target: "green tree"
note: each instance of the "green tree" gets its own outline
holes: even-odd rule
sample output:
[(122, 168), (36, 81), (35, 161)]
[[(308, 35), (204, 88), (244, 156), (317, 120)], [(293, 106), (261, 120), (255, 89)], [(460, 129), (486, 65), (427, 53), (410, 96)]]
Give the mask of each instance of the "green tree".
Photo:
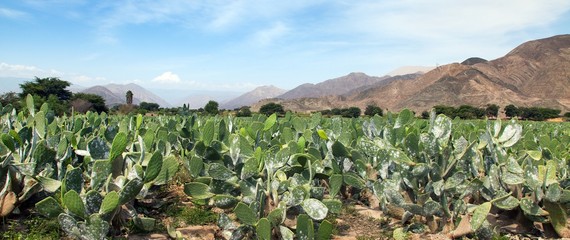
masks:
[(204, 110), (206, 113), (211, 114), (213, 115), (218, 114), (219, 111), (218, 106), (219, 108), (219, 104), (215, 101), (210, 100), (206, 105), (205, 104)]
[(376, 115), (383, 116), (383, 111), (380, 107), (373, 105), (367, 105), (367, 106), (364, 113), (365, 115), (372, 116)]
[(160, 105), (156, 103), (141, 102), (139, 105), (139, 108), (148, 111), (158, 111), (160, 107)]
[(344, 117), (354, 118), (358, 118), (361, 114), (361, 109), (357, 107), (352, 107), (348, 108), (342, 109), (342, 114), (340, 114)]
[(35, 77), (34, 81), (28, 81), (19, 85), (22, 90), (20, 94), (20, 98), (25, 98), (28, 94), (40, 96), (41, 98), (46, 99), (51, 95), (54, 95), (61, 101), (71, 100), (72, 95), (71, 91), (65, 89), (70, 86), (70, 83), (59, 79), (54, 77), (42, 78)]
[[(71, 91), (65, 89), (70, 86), (69, 82), (61, 80), (58, 78), (51, 77), (47, 78), (41, 78), (35, 77), (34, 81), (29, 81), (19, 85), (22, 90), (20, 96), (21, 102), (29, 93), (33, 96), (36, 109), (39, 108), (43, 103), (47, 102), (50, 106), (54, 113), (58, 115), (62, 115), (69, 111), (69, 100), (71, 99), (72, 95)], [(25, 104), (20, 105), (25, 107)]]
[(83, 112), (92, 111), (100, 113), (103, 112), (108, 112), (109, 110), (106, 105), (104, 99), (100, 96), (95, 94), (83, 93), (74, 93), (72, 99), (71, 104), (76, 111)]
[(244, 106), (240, 108), (237, 111), (236, 116), (239, 117), (248, 117), (252, 116), (252, 111), (251, 113), (250, 107), (246, 106)]
[(519, 109), (515, 106), (512, 104), (508, 104), (510, 105), (505, 106), (504, 111), (505, 111), (505, 115), (509, 118), (511, 118), (519, 115)]
[(276, 104), (278, 103), (270, 102), (272, 103), (263, 104), (265, 105), (261, 106), (259, 112), (268, 116), (274, 113), (283, 114), (285, 113), (283, 106), (280, 104)]
[(494, 104), (488, 104), (485, 109), (485, 113), (487, 117), (494, 117), (494, 118), (498, 117), (499, 107), (498, 105)]
[(1, 95), (0, 96), (0, 104), (3, 106), (7, 106), (11, 105), (14, 108), (18, 110), (20, 110), (20, 98), (17, 93), (13, 92), (8, 92)]

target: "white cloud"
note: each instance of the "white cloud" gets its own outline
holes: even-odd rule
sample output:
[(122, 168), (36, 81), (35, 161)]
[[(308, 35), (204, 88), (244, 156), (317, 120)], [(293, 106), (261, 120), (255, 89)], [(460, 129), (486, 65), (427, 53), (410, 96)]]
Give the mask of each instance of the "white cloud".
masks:
[(92, 77), (84, 75), (73, 73), (67, 73), (63, 72), (53, 69), (48, 70), (35, 66), (28, 65), (12, 64), (1, 62), (0, 65), (0, 77), (7, 77), (28, 78), (32, 79), (35, 77), (43, 78), (46, 77), (57, 77), (63, 80), (68, 81), (75, 84), (96, 85), (106, 81), (107, 79), (103, 77)]
[(346, 16), (349, 25), (358, 31), (380, 36), (398, 36), (412, 39), (417, 37), (438, 38), (453, 38), (485, 35), (504, 34), (530, 27), (545, 25), (555, 20), (559, 16), (570, 9), (570, 1), (562, 0), (545, 1), (537, 0), (509, 0), (497, 1), (493, 0), (471, 1), (439, 0), (430, 1), (416, 0), (404, 0), (400, 1), (369, 1), (347, 6)]
[(36, 76), (42, 76), (49, 73), (50, 72), (35, 66), (24, 65), (14, 64), (9, 64), (1, 61), (0, 66), (0, 76), (5, 77), (20, 77), (24, 78), (28, 77), (30, 78)]
[(167, 71), (156, 77), (151, 81), (163, 84), (176, 84), (181, 82), (181, 80), (179, 76), (169, 71)]

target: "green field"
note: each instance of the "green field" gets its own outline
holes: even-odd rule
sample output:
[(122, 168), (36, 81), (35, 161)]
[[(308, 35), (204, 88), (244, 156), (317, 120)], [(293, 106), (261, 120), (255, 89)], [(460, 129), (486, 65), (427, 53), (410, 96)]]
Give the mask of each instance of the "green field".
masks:
[[(568, 162), (570, 158), (570, 123), (558, 123), (488, 120), (466, 121), (433, 114), (426, 120), (415, 118), (409, 109), (382, 117), (342, 118), (326, 118), (317, 113), (304, 118), (290, 113), (280, 117), (259, 115), (247, 118), (202, 115), (145, 117), (141, 116), (121, 116), (91, 113), (56, 118), (45, 104), (39, 109), (24, 112), (2, 111), (0, 130), (0, 205), (5, 227), (19, 213), (40, 214), (41, 218), (58, 220), (61, 236), (85, 239), (103, 239), (119, 235), (125, 228), (148, 232), (159, 231), (168, 232), (173, 239), (179, 236), (174, 227), (150, 217), (152, 208), (146, 203), (177, 187), (187, 194), (197, 209), (219, 209), (213, 221), (225, 235), (234, 239), (246, 238), (263, 239), (329, 239), (334, 231), (334, 216), (340, 213), (347, 202), (358, 202), (384, 211), (387, 216), (402, 219), (403, 225), (393, 231), (391, 238), (406, 238), (411, 232), (410, 223), (426, 226), (423, 234), (434, 233), (454, 237), (475, 237), (496, 236), (505, 233), (489, 224), (496, 219), (510, 217), (530, 228), (529, 234), (541, 237), (550, 226), (559, 237), (570, 237), (570, 228), (567, 224), (570, 196), (570, 182)], [(287, 217), (296, 221), (295, 227), (284, 223)], [(28, 98), (28, 109), (33, 109), (33, 100)]]

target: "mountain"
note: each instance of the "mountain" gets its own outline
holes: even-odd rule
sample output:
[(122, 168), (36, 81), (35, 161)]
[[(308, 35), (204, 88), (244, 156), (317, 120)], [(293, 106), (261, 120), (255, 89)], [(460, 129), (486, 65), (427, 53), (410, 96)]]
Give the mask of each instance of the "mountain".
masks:
[(413, 74), (421, 74), (425, 73), (434, 69), (436, 67), (426, 66), (403, 66), (396, 69), (386, 74), (390, 76), (395, 76)]
[(403, 108), (409, 108), (418, 111), (428, 110), (432, 107), (439, 104), (454, 106), (466, 104), (479, 107), (492, 103), (504, 106), (510, 104), (528, 107), (532, 106), (549, 107), (566, 111), (570, 110), (570, 54), (570, 35), (560, 35), (553, 37), (531, 41), (522, 44), (500, 58), (490, 61), (480, 58), (470, 58), (461, 63), (454, 63), (441, 66), (425, 74), (413, 81), (395, 81), (387, 85), (369, 89), (367, 92), (356, 93), (348, 97), (349, 101), (361, 107), (368, 103), (372, 102), (390, 110), (397, 111)]
[(269, 98), (273, 98), (280, 95), (285, 93), (286, 90), (278, 88), (274, 86), (270, 85), (271, 86), (260, 86), (249, 92), (245, 93), (241, 95), (236, 98), (232, 99), (221, 105), (221, 108), (228, 109), (233, 109), (238, 108), (244, 106), (249, 106), (261, 100)]
[[(356, 87), (342, 95), (337, 92), (335, 96), (323, 96), (316, 98), (275, 100), (289, 110), (302, 112), (322, 110), (337, 107), (359, 106), (362, 110), (371, 103), (391, 111), (397, 111), (406, 108), (419, 112), (430, 109), (436, 105), (458, 106), (467, 105), (482, 107), (488, 104), (496, 104), (503, 107), (509, 104), (526, 107), (534, 106), (555, 108), (564, 111), (570, 111), (570, 57), (570, 35), (560, 35), (552, 37), (526, 42), (515, 48), (504, 56), (490, 61), (477, 57), (471, 57), (460, 63), (453, 63), (440, 66), (422, 75), (410, 76), (399, 79), (389, 79), (361, 88)], [(261, 105), (268, 100), (256, 104), (256, 108)], [(303, 85), (297, 88), (303, 88), (312, 87)]]
[(218, 91), (193, 91), (186, 97), (176, 102), (176, 106), (183, 106), (183, 104), (188, 104), (190, 109), (196, 109), (203, 108), (210, 100), (218, 102), (220, 109), (225, 109), (224, 104), (234, 98), (238, 96), (239, 93), (234, 92)]
[(158, 96), (142, 87), (136, 84), (131, 83), (129, 84), (109, 84), (101, 86), (94, 86), (83, 90), (80, 92), (95, 94), (100, 96), (104, 98), (107, 105), (112, 106), (126, 103), (126, 92), (130, 90), (133, 94), (133, 104), (139, 104), (142, 102), (156, 103), (163, 107), (171, 107), (171, 105), (167, 102)]
[(365, 86), (372, 85), (385, 79), (389, 76), (379, 77), (369, 76), (363, 73), (358, 72), (354, 72), (345, 76), (329, 80), (316, 84), (307, 83), (299, 86), (278, 96), (277, 98), (288, 99), (294, 99), (310, 97), (311, 98), (332, 95), (341, 95), (351, 91), (352, 90)]

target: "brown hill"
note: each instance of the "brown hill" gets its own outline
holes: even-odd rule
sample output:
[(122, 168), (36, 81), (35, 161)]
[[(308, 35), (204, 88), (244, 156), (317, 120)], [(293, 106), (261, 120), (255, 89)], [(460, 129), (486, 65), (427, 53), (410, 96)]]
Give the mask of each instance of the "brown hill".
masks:
[(352, 90), (366, 86), (372, 85), (385, 79), (389, 76), (379, 77), (369, 76), (363, 73), (358, 72), (354, 72), (345, 76), (329, 80), (316, 84), (306, 83), (286, 92), (276, 98), (286, 99), (313, 98), (331, 95), (341, 95), (347, 93)]
[[(430, 109), (434, 106), (440, 104), (452, 106), (457, 106), (465, 104), (480, 107), (493, 103), (503, 107), (509, 104), (514, 104), (518, 106), (536, 106), (556, 108), (564, 111), (570, 111), (570, 35), (561, 35), (527, 42), (517, 47), (503, 57), (490, 61), (480, 58), (470, 58), (461, 63), (456, 63), (440, 66), (412, 80), (408, 79), (395, 80), (385, 84), (352, 92), (342, 97), (325, 97), (320, 100), (311, 100), (310, 103), (321, 102), (323, 108), (354, 106), (363, 108), (369, 104), (375, 104), (391, 111), (398, 111), (404, 108), (409, 108), (417, 112)], [(294, 111), (306, 111), (307, 107), (290, 108)], [(304, 101), (294, 100), (298, 103)]]

